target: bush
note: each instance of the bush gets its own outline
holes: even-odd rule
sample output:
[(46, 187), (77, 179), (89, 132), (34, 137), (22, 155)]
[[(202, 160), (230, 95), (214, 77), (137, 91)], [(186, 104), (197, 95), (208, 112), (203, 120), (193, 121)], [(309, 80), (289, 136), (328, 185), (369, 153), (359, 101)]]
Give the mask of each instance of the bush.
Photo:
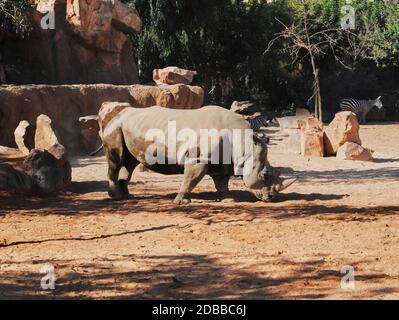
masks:
[(27, 18), (26, 12), (31, 5), (30, 1), (26, 0), (0, 0), (0, 29), (8, 33), (16, 34), (20, 36), (24, 37), (28, 35), (31, 27)]

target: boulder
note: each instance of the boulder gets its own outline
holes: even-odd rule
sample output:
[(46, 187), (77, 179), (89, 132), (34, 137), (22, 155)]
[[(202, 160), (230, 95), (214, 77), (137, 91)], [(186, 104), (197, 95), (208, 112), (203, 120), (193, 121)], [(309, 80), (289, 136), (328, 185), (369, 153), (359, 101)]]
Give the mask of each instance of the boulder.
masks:
[(176, 84), (184, 84), (188, 85), (192, 83), (194, 76), (198, 73), (195, 71), (187, 70), (176, 67), (167, 67), (163, 69), (153, 69), (153, 79), (158, 85), (167, 84), (171, 85)]
[(298, 122), (298, 120), (303, 120), (303, 118), (302, 117), (292, 116), (286, 116), (284, 117), (276, 117), (276, 119), (280, 128), (280, 131), (283, 131), (287, 129), (298, 129), (300, 128)]
[(301, 128), (301, 152), (302, 156), (317, 157), (324, 157), (324, 149), (323, 128), (323, 124), (317, 119), (313, 117), (309, 117), (304, 121), (300, 121), (299, 124)]
[(127, 38), (124, 33), (129, 34), (139, 33), (141, 30), (141, 22), (140, 18), (135, 10), (122, 3), (118, 0), (111, 1), (95, 0), (88, 1), (82, 0), (67, 0), (66, 19), (74, 33), (83, 40), (85, 44), (93, 48), (115, 53), (121, 52)]
[(14, 132), (15, 140), (16, 145), (17, 145), (19, 150), (25, 155), (28, 155), (31, 149), (32, 150), (35, 146), (35, 127), (31, 125), (28, 121), (24, 120), (22, 120), (17, 127)]
[(32, 191), (43, 194), (52, 194), (57, 193), (65, 189), (71, 181), (71, 167), (68, 161), (63, 162), (54, 157), (49, 151), (41, 149), (33, 149), (24, 161), (24, 171), (36, 182)]
[(301, 139), (301, 153), (303, 156), (310, 157), (324, 157), (324, 149), (323, 132), (302, 132)]
[(333, 121), (325, 128), (324, 133), (324, 139), (325, 151), (327, 155), (336, 155), (338, 148), (347, 142), (353, 142), (361, 146), (361, 141), (359, 135), (359, 125), (358, 120), (356, 114), (349, 111), (344, 111), (336, 114)]
[(169, 91), (169, 95), (165, 95), (166, 99), (162, 99), (166, 102), (163, 105), (161, 99), (161, 104), (156, 105), (164, 106), (168, 108), (179, 109), (194, 109), (199, 108), (203, 106), (204, 98), (204, 91), (201, 87), (197, 86), (188, 86), (181, 84), (167, 86), (166, 85), (158, 86), (167, 92)]
[(321, 122), (316, 118), (312, 116), (309, 116), (307, 117), (297, 121), (298, 125), (302, 131), (309, 132), (323, 132), (324, 126), (322, 122)]
[(48, 149), (47, 150), (58, 162), (60, 166), (64, 166), (68, 159), (68, 155), (66, 150), (64, 146), (63, 145), (56, 143), (58, 144), (55, 144)]
[(100, 144), (100, 140), (99, 131), (100, 129), (97, 115), (92, 115), (90, 116), (80, 117), (79, 120), (81, 131), (83, 137), (83, 141), (87, 152), (91, 152)]
[(233, 101), (233, 102), (230, 108), (230, 111), (240, 114), (245, 115), (250, 115), (255, 113), (256, 112), (256, 108), (255, 104), (250, 101)]
[(311, 117), (311, 113), (307, 109), (303, 108), (296, 108), (296, 115), (299, 119), (308, 118), (306, 117)]
[(129, 34), (140, 33), (142, 26), (142, 22), (136, 10), (128, 6), (120, 1), (115, 1), (112, 14), (112, 22), (115, 27), (120, 30), (124, 32)]
[(277, 117), (275, 118), (279, 126), (281, 131), (284, 131), (288, 129), (300, 129), (300, 123), (302, 122), (306, 122), (309, 117), (312, 117), (307, 109), (300, 108), (296, 108), (296, 114), (295, 116), (291, 116)]
[(42, 114), (37, 117), (36, 123), (35, 144), (35, 149), (49, 149), (54, 145), (59, 143), (59, 141), (52, 120), (46, 115)]
[(18, 148), (13, 148), (4, 146), (0, 146), (0, 157), (5, 158), (20, 158), (24, 156)]
[(373, 159), (373, 151), (369, 149), (365, 148), (360, 145), (353, 142), (347, 142), (338, 148), (337, 154), (337, 158), (343, 160), (351, 160), (368, 161), (372, 161)]

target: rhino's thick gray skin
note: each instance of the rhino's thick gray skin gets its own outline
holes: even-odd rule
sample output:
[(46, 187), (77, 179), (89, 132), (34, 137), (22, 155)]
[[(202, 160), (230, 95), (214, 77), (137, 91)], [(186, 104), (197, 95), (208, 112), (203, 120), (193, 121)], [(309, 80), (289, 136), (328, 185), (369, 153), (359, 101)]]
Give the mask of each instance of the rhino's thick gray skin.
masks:
[[(223, 164), (221, 151), (219, 164), (201, 163), (189, 164), (184, 161), (178, 161), (174, 165), (168, 156), (165, 164), (150, 164), (145, 155), (146, 150), (154, 143), (145, 138), (149, 130), (156, 128), (167, 134), (169, 121), (176, 121), (176, 132), (186, 128), (194, 130), (199, 138), (201, 129), (231, 130), (240, 128), (243, 135), (246, 129), (250, 130), (250, 125), (243, 117), (218, 106), (208, 106), (195, 110), (175, 110), (155, 106), (148, 108), (128, 108), (120, 112), (104, 129), (103, 140), (105, 152), (108, 163), (109, 193), (110, 197), (116, 200), (126, 199), (129, 197), (128, 186), (134, 168), (140, 163), (152, 170), (164, 174), (184, 174), (183, 181), (179, 192), (175, 200), (176, 204), (186, 204), (190, 202), (190, 193), (206, 174), (211, 175), (220, 198), (224, 197), (228, 192), (228, 185), (229, 179), (234, 173), (234, 169), (244, 167), (248, 158), (243, 144), (248, 135), (242, 141), (242, 147), (238, 148), (228, 145), (233, 149), (230, 164)], [(294, 179), (282, 181), (267, 161), (267, 145), (253, 134), (248, 138), (254, 140), (251, 166), (248, 174), (243, 175), (243, 180), (246, 186), (253, 191), (258, 198), (265, 201), (270, 201), (277, 193), (293, 183)], [(197, 150), (198, 154), (203, 158), (211, 159), (210, 151)], [(177, 141), (176, 149), (184, 148), (185, 142)], [(220, 138), (219, 148), (224, 147)], [(167, 155), (167, 144), (165, 149)]]

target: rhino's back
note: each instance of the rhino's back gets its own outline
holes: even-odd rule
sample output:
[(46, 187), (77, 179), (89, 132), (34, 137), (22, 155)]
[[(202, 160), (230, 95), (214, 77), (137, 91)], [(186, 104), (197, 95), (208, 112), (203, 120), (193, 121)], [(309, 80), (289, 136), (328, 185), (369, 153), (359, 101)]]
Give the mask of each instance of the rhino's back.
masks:
[[(166, 151), (168, 148), (168, 134), (173, 132), (169, 130), (176, 130), (177, 134), (185, 129), (189, 129), (195, 132), (199, 138), (202, 129), (206, 129), (211, 130), (215, 129), (219, 131), (226, 129), (250, 129), (249, 123), (240, 115), (233, 113), (226, 109), (216, 106), (206, 106), (202, 108), (194, 110), (181, 110), (169, 109), (157, 106), (141, 109), (135, 108), (129, 108), (122, 111), (117, 121), (122, 129), (126, 145), (129, 150), (140, 162), (145, 163), (144, 158), (144, 153), (153, 142), (151, 137), (158, 132), (162, 132), (166, 138)], [(186, 142), (177, 140), (176, 145), (177, 149)]]
[(239, 128), (244, 129), (249, 128), (247, 121), (241, 116), (231, 112), (228, 110), (218, 106), (206, 106), (199, 109), (192, 110), (182, 109), (184, 110), (174, 109), (170, 109), (157, 106), (146, 108), (130, 108), (124, 111), (124, 115), (125, 119), (124, 124), (128, 123), (128, 127), (136, 126), (148, 128), (152, 128), (167, 129), (169, 123), (175, 121), (178, 128), (189, 128), (194, 130), (199, 129), (218, 129), (216, 130)]

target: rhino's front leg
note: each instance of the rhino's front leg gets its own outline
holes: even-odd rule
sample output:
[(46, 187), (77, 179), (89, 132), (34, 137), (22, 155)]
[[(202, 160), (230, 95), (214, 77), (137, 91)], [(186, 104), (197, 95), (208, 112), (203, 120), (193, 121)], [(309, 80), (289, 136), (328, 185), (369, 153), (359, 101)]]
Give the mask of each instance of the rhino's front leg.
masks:
[(191, 202), (190, 197), (190, 193), (195, 187), (203, 178), (207, 171), (207, 164), (186, 164), (184, 170), (184, 179), (179, 192), (174, 201), (176, 204), (180, 205), (187, 204)]
[[(115, 200), (120, 200), (124, 199), (125, 195), (123, 189), (123, 183), (121, 184), (119, 180), (119, 174), (123, 164), (123, 146), (120, 144), (115, 146), (116, 143), (112, 144), (108, 143), (104, 143), (104, 148), (108, 164), (108, 176), (109, 188), (108, 193), (111, 198)], [(112, 139), (111, 142), (115, 142)]]
[(128, 151), (125, 154), (124, 164), (119, 173), (118, 184), (123, 194), (123, 199), (128, 199), (130, 196), (128, 189), (128, 186), (132, 176), (132, 174), (135, 168), (139, 163)]
[(108, 174), (109, 188), (108, 193), (111, 198), (115, 200), (122, 200), (124, 197), (124, 193), (122, 189), (122, 187), (118, 180), (119, 174), (121, 168), (121, 164), (116, 162), (111, 159), (108, 159)]

